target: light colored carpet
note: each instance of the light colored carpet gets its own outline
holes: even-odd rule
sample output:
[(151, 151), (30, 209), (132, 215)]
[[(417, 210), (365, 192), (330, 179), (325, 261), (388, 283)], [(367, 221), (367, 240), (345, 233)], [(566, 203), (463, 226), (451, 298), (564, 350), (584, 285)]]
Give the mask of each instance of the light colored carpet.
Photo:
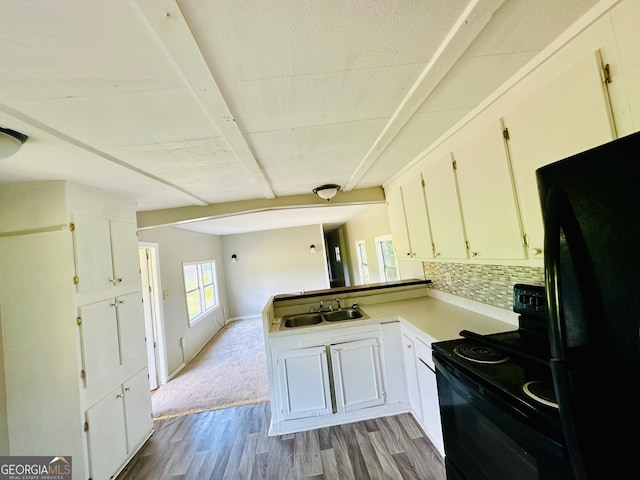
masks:
[(154, 418), (170, 417), (261, 402), (269, 400), (265, 352), (261, 318), (230, 321), (215, 335), (201, 351), (183, 370), (166, 384), (160, 387), (152, 396), (152, 409)]

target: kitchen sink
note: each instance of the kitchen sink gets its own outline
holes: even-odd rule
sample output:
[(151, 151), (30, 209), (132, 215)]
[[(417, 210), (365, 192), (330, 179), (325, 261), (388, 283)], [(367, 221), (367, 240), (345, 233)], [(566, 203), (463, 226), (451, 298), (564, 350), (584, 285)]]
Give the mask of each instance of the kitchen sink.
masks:
[(329, 312), (323, 314), (325, 320), (329, 322), (346, 320), (353, 319), (362, 318), (364, 315), (359, 308), (348, 308), (341, 310), (337, 310)]
[(322, 322), (322, 316), (316, 313), (312, 314), (301, 314), (291, 315), (284, 318), (284, 327), (289, 328), (312, 325), (317, 324)]
[(337, 322), (363, 318), (369, 318), (363, 311), (356, 307), (357, 308), (348, 308), (324, 312), (306, 313), (287, 315), (283, 316), (282, 322), (280, 328), (285, 329), (317, 325), (323, 323)]

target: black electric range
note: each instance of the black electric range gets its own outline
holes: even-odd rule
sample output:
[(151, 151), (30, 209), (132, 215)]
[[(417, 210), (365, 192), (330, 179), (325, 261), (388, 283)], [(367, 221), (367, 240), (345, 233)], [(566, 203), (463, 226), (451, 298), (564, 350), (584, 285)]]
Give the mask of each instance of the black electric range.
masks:
[(485, 335), (464, 330), (460, 332), (461, 338), (432, 344), (438, 387), (448, 477), (452, 479), (557, 479), (572, 478), (566, 452), (550, 367), (550, 350), (548, 332), (548, 320), (544, 287), (518, 284), (514, 288), (514, 311), (519, 314), (517, 330)]

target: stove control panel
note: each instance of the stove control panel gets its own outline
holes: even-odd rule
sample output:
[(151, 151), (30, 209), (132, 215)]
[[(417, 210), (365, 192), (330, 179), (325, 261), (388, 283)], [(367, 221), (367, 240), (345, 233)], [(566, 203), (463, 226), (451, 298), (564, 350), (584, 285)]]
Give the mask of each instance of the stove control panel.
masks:
[(545, 288), (542, 286), (520, 284), (516, 284), (514, 287), (513, 311), (519, 314), (529, 316), (547, 319), (547, 306), (545, 292)]

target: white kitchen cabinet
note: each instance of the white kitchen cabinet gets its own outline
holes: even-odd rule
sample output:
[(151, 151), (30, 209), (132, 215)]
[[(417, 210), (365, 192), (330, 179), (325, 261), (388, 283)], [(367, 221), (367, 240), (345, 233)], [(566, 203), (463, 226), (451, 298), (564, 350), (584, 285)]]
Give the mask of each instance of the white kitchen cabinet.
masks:
[(407, 377), (407, 384), (410, 400), (410, 410), (440, 454), (444, 457), (444, 448), (440, 412), (434, 363), (431, 356), (432, 352), (427, 340), (420, 335), (409, 329), (403, 329), (403, 338), (405, 369)]
[(124, 418), (123, 390), (119, 387), (110, 392), (99, 402), (87, 410), (85, 428), (87, 433), (90, 463), (91, 479), (108, 479), (112, 477), (127, 456), (126, 433)]
[(276, 353), (276, 368), (278, 379), (280, 406), (280, 412), (283, 419), (287, 420), (322, 415), (328, 415), (332, 413), (331, 391), (326, 347), (322, 345), (312, 347), (288, 350), (281, 350)]
[(401, 186), (386, 193), (389, 207), (389, 216), (396, 254), (400, 258), (433, 258), (433, 247), (424, 190), (422, 175), (417, 175)]
[(124, 396), (124, 404), (127, 453), (132, 455), (152, 431), (153, 425), (151, 398), (149, 394), (150, 390), (148, 369), (145, 367), (123, 383), (122, 388)]
[(115, 298), (119, 337), (119, 341), (121, 365), (125, 367), (127, 371), (136, 370), (146, 365), (148, 361), (146, 353), (146, 334), (144, 322), (139, 321), (144, 315), (141, 292), (137, 291), (131, 293), (119, 296)]
[(398, 187), (394, 189), (385, 191), (385, 195), (387, 200), (390, 226), (392, 234), (394, 247), (397, 258), (411, 258), (412, 253), (408, 230), (403, 197), (402, 192), (402, 187)]
[(426, 167), (422, 174), (425, 184), (425, 191), (427, 208), (429, 215), (434, 252), (434, 257), (440, 259), (467, 259), (466, 240), (459, 201), (457, 185), (451, 155), (446, 155), (445, 157)]
[(526, 255), (520, 225), (520, 221), (505, 142), (500, 122), (497, 121), (480, 130), (471, 138), (453, 150), (453, 154), (466, 236), (470, 258), (479, 259), (526, 259)]
[(402, 336), (403, 350), (403, 355), (405, 366), (405, 370), (410, 408), (414, 415), (420, 423), (422, 420), (422, 409), (419, 390), (416, 366), (416, 358), (414, 341), (412, 337), (404, 332)]
[(441, 455), (444, 456), (444, 446), (443, 439), (435, 370), (435, 366), (431, 356), (432, 352), (430, 347), (417, 338), (415, 343), (416, 347), (416, 367), (422, 415), (421, 423), (425, 432)]
[(508, 131), (508, 143), (525, 235), (528, 240), (530, 258), (542, 258), (544, 234), (535, 170), (542, 166), (610, 141), (614, 139), (609, 102), (601, 77), (600, 59), (596, 52), (569, 68), (504, 115), (503, 122)]
[[(325, 344), (297, 349), (279, 350), (275, 354), (279, 388), (280, 410), (283, 419), (287, 420), (348, 412), (377, 405), (384, 404), (384, 392), (379, 349), (379, 342), (377, 338), (369, 338), (361, 340), (346, 341), (333, 344)], [(331, 399), (335, 398), (335, 405)]]
[(404, 203), (407, 227), (411, 249), (411, 256), (418, 258), (433, 258), (433, 246), (429, 221), (422, 176), (418, 175), (410, 180), (402, 186), (402, 191)]
[(144, 368), (121, 385), (111, 391), (103, 398), (87, 410), (85, 427), (90, 461), (91, 479), (109, 479), (118, 471), (127, 457), (135, 452), (151, 431), (153, 421), (150, 414), (150, 406), (148, 371)]
[[(113, 256), (120, 249), (112, 245), (129, 245), (132, 251), (116, 254), (119, 259), (134, 258), (134, 265), (126, 267), (133, 272), (139, 272), (137, 238), (130, 226), (135, 224), (135, 207), (84, 187), (62, 182), (40, 182), (2, 186), (2, 208), (9, 212), (19, 208), (48, 214), (35, 216), (27, 226), (23, 218), (5, 217), (0, 228), (4, 235), (0, 235), (0, 290), (4, 367), (6, 407), (10, 456), (25, 456), (62, 451), (73, 457), (73, 478), (108, 478), (130, 458), (134, 442), (139, 444), (152, 433), (150, 394), (146, 372), (143, 379), (133, 376), (147, 367), (139, 273), (125, 282), (106, 282), (108, 286), (81, 290), (74, 277), (86, 278), (114, 275)], [(122, 229), (115, 227), (116, 236), (128, 232), (126, 240), (112, 242), (110, 225), (127, 225)], [(133, 394), (125, 400), (125, 393), (135, 391), (137, 402)], [(93, 464), (99, 474), (90, 475)], [(85, 421), (90, 428), (84, 432)], [(100, 472), (112, 472), (104, 477)], [(146, 379), (147, 387), (140, 388)]]
[(330, 346), (337, 412), (342, 413), (383, 404), (385, 400), (380, 359), (379, 343), (376, 338), (341, 343)]
[(139, 265), (137, 261), (137, 244), (136, 227), (134, 223), (126, 222), (87, 215), (74, 215), (73, 220), (74, 247), (76, 258), (76, 279), (78, 292), (84, 292), (121, 285), (140, 283)]
[(143, 318), (141, 293), (138, 291), (80, 306), (77, 321), (79, 328), (82, 367), (81, 372), (90, 402), (101, 396), (125, 377), (145, 366), (147, 361), (144, 323), (139, 320)]
[[(271, 398), (271, 420), (270, 435), (289, 433), (340, 424), (348, 421), (361, 420), (394, 413), (407, 406), (404, 380), (388, 379), (389, 385), (402, 390), (389, 398), (386, 390), (388, 377), (399, 372), (404, 377), (403, 365), (400, 357), (399, 324), (392, 322), (383, 328), (380, 324), (352, 326), (341, 328), (308, 327), (305, 333), (280, 336), (269, 339), (267, 348)], [(384, 355), (391, 357), (387, 363)]]
[(107, 383), (112, 387), (114, 382), (109, 382), (110, 376), (120, 368), (120, 355), (118, 325), (116, 313), (116, 304), (114, 299), (107, 299), (80, 307), (78, 320), (80, 337), (82, 365), (81, 376), (84, 380), (87, 388), (92, 388)]

